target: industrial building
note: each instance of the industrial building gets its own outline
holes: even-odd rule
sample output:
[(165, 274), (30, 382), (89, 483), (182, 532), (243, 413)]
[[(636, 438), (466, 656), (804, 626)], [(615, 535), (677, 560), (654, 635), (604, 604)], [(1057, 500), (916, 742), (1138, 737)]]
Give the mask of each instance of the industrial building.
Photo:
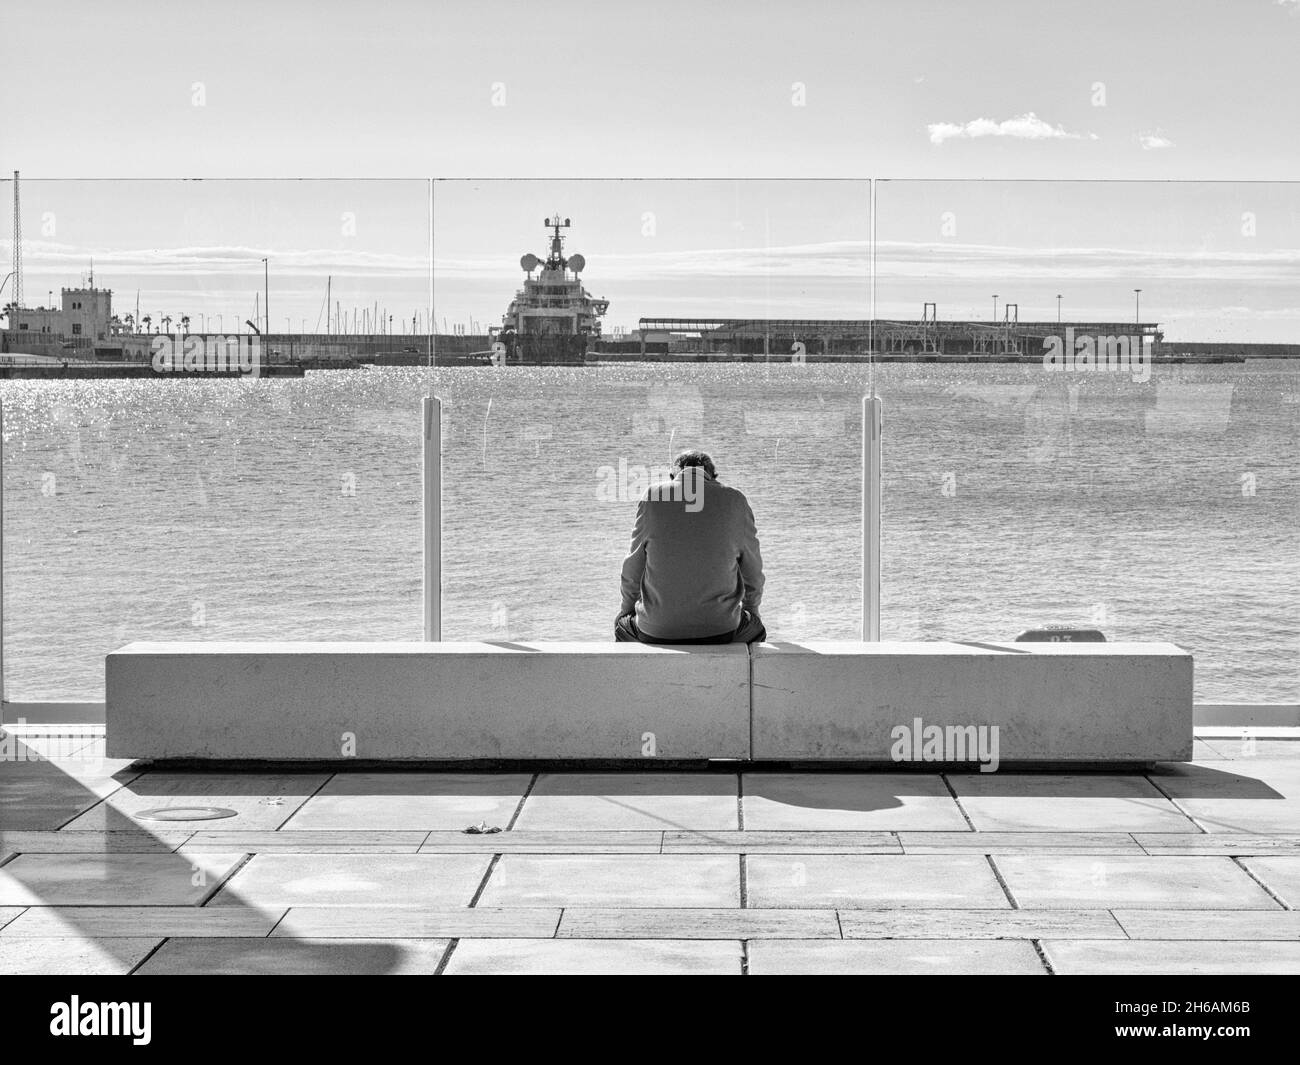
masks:
[(938, 320), (936, 305), (926, 303), (922, 319), (906, 320), (680, 318), (648, 317), (638, 319), (641, 354), (667, 343), (668, 351), (691, 351), (708, 355), (825, 358), (846, 358), (872, 354), (910, 358), (954, 356), (997, 358), (1042, 356), (1045, 339), (1073, 329), (1073, 335), (1100, 337), (1136, 336), (1157, 345), (1164, 338), (1156, 322), (1018, 322), (1014, 304), (1004, 321)]

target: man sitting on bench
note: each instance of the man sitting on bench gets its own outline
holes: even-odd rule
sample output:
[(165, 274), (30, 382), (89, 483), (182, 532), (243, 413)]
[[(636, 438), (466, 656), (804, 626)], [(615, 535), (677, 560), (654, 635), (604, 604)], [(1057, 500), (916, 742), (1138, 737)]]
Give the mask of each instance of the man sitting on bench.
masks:
[(616, 641), (652, 644), (708, 644), (760, 642), (767, 634), (758, 613), (765, 581), (754, 516), (744, 494), (718, 482), (712, 457), (700, 451), (686, 451), (676, 458), (673, 480), (650, 488), (639, 502), (630, 551), (623, 564), (621, 581), (622, 607), (614, 625)]

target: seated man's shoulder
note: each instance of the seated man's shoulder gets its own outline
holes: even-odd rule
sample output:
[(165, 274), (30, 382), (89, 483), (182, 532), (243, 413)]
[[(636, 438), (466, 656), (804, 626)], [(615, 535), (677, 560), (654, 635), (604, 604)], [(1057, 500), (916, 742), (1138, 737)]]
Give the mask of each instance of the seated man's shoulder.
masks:
[(747, 497), (740, 489), (714, 481), (713, 487), (720, 490), (729, 499), (738, 504), (743, 503), (748, 503)]

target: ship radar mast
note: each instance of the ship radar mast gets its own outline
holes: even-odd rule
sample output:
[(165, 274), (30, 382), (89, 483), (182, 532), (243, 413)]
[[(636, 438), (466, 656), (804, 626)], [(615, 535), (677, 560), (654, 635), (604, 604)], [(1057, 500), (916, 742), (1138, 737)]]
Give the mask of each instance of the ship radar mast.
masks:
[(520, 266), (531, 279), (532, 271), (540, 265), (547, 270), (562, 271), (566, 268), (573, 270), (575, 276), (585, 268), (585, 258), (576, 254), (566, 258), (563, 253), (564, 236), (561, 230), (571, 228), (571, 220), (557, 215), (544, 219), (545, 226), (552, 231), (550, 239), (549, 253), (544, 262), (532, 253), (527, 253), (520, 258)]
[(562, 252), (564, 238), (560, 230), (572, 227), (570, 219), (566, 217), (562, 222), (558, 213), (554, 217), (545, 219), (545, 225), (553, 231), (550, 242), (550, 253), (546, 261), (547, 269), (563, 269), (567, 264)]

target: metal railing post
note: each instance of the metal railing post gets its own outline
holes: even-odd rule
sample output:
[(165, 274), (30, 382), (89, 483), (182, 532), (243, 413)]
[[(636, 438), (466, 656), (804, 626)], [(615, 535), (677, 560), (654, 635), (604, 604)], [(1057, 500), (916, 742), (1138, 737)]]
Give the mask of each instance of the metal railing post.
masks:
[(881, 448), (882, 402), (879, 396), (863, 397), (863, 485), (862, 626), (862, 641), (877, 643), (880, 639), (880, 563), (881, 541)]
[(441, 399), (428, 395), (422, 400), (423, 428), (423, 593), (424, 637), (426, 641), (441, 642), (442, 508)]

